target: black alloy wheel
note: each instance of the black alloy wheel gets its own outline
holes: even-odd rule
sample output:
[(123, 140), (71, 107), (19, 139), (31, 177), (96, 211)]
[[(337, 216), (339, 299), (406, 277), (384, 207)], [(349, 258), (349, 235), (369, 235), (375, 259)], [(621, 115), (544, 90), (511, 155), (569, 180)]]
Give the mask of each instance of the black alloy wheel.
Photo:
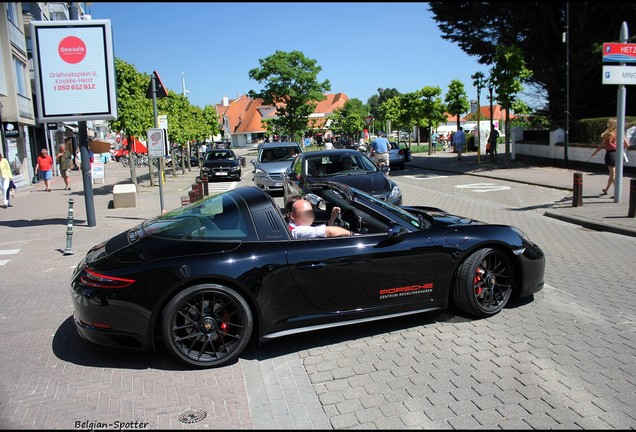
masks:
[(203, 284), (190, 287), (179, 293), (167, 304), (162, 317), (162, 333), (166, 347), (178, 360), (197, 367), (216, 367), (224, 365), (238, 357), (248, 344), (253, 328), (253, 317), (250, 309), (243, 297), (231, 288), (214, 284)]
[(500, 312), (506, 305), (511, 298), (514, 281), (513, 267), (509, 255), (495, 249), (483, 248), (470, 255), (459, 267), (453, 291), (453, 299), (457, 307), (464, 312), (474, 316), (482, 318), (492, 316)]

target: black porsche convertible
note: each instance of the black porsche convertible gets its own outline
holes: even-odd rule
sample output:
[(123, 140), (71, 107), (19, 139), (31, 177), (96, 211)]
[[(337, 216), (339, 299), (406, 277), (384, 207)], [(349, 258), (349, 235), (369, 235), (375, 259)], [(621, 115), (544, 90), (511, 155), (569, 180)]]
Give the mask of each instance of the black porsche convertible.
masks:
[(348, 237), (292, 240), (285, 214), (270, 195), (254, 186), (242, 187), (204, 199), (146, 221), (92, 248), (76, 268), (70, 283), (75, 325), (81, 336), (97, 344), (152, 350), (163, 344), (176, 358), (194, 367), (218, 367), (237, 359), (248, 343), (323, 328), (440, 309), (453, 304), (460, 312), (480, 319), (499, 313), (513, 297), (526, 297), (543, 289), (545, 261), (543, 251), (515, 227), (486, 224), (429, 207), (396, 206), (338, 182), (313, 183), (311, 193), (304, 195), (315, 207), (316, 223), (325, 223), (334, 205), (343, 210), (336, 223), (358, 234)]

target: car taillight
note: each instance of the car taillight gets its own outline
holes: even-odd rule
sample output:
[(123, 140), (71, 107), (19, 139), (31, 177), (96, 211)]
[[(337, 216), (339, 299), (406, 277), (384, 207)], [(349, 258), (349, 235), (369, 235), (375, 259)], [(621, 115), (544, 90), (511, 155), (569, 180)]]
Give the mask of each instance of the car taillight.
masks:
[(103, 289), (105, 288), (110, 289), (119, 289), (124, 288), (130, 285), (135, 282), (135, 280), (111, 276), (98, 273), (86, 268), (86, 275), (80, 278), (81, 283), (87, 286)]

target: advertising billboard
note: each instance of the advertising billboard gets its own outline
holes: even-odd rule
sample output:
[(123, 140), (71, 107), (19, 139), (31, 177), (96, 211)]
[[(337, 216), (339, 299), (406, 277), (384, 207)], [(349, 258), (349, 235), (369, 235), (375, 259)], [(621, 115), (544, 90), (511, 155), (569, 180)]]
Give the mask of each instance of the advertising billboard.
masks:
[(84, 21), (72, 20), (70, 21), (31, 21), (31, 30), (38, 114), (38, 122), (63, 121), (108, 120), (117, 118), (116, 85), (111, 27), (110, 20), (94, 20)]

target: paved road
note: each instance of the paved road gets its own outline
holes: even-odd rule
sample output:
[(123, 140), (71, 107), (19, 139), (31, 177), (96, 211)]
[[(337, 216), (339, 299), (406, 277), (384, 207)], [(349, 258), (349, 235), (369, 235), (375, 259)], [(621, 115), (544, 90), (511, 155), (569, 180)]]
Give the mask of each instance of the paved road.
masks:
[[(281, 338), (247, 351), (235, 364), (215, 370), (190, 370), (179, 365), (164, 352), (155, 354), (106, 349), (80, 340), (72, 326), (68, 284), (72, 270), (89, 247), (160, 212), (158, 191), (142, 179), (136, 209), (109, 209), (113, 184), (127, 181), (125, 169), (107, 163), (105, 184), (94, 184), (96, 227), (88, 227), (80, 176), (74, 171), (72, 192), (62, 191), (61, 179), (55, 178), (52, 193), (42, 192), (40, 185), (19, 190), (12, 209), (0, 210), (0, 320), (0, 428), (87, 428), (125, 422), (129, 428), (149, 428), (280, 429), (413, 428), (632, 429), (636, 427), (635, 299), (634, 292), (636, 245), (629, 233), (630, 220), (621, 213), (611, 220), (627, 224), (623, 234), (595, 230), (544, 216), (539, 209), (497, 205), (474, 197), (426, 188), (400, 180), (407, 203), (423, 202), (486, 221), (518, 225), (543, 247), (547, 255), (546, 288), (526, 304), (512, 305), (495, 317), (485, 320), (468, 320), (452, 310)], [(172, 179), (169, 175), (164, 186), (166, 208), (178, 207), (197, 171)], [(590, 207), (603, 206), (612, 211), (625, 208), (586, 192), (587, 219), (607, 218)], [(65, 255), (69, 237), (67, 226), (69, 197), (74, 199), (75, 224), (72, 231), (72, 254)], [(417, 155), (408, 172), (422, 173), (432, 158)], [(437, 172), (454, 166), (448, 155), (439, 156)], [(547, 179), (552, 170), (546, 169), (536, 174), (535, 181)], [(558, 176), (571, 179), (570, 172), (555, 172)], [(251, 178), (247, 164), (244, 182)], [(237, 185), (218, 184), (219, 190)], [(545, 189), (536, 185), (536, 197)], [(472, 171), (467, 166), (453, 170)]]

